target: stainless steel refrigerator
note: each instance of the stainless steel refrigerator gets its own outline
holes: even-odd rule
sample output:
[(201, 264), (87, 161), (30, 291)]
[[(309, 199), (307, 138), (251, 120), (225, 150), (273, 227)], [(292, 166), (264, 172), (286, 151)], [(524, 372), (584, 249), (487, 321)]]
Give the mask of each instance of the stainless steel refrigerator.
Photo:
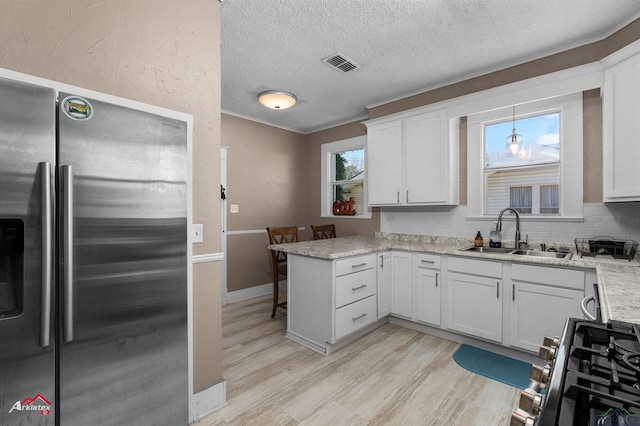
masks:
[(186, 425), (188, 421), (187, 271), (187, 126), (186, 122), (8, 79), (0, 79), (0, 425)]

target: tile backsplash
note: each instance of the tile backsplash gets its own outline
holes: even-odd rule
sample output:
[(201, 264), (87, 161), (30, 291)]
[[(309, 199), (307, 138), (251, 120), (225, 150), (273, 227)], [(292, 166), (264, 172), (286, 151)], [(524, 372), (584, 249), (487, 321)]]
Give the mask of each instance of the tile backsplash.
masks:
[[(584, 221), (552, 221), (544, 222), (527, 220), (526, 216), (521, 218), (521, 238), (529, 237), (529, 241), (550, 242), (572, 244), (575, 238), (587, 238), (597, 236), (607, 236), (617, 239), (634, 240), (640, 242), (640, 203), (592, 203), (583, 205)], [(399, 208), (381, 208), (380, 232), (473, 238), (479, 230), (487, 241), (497, 219), (467, 219), (467, 205), (462, 206), (446, 206)], [(515, 230), (515, 222), (510, 212), (503, 217), (502, 235), (505, 241), (513, 241)]]

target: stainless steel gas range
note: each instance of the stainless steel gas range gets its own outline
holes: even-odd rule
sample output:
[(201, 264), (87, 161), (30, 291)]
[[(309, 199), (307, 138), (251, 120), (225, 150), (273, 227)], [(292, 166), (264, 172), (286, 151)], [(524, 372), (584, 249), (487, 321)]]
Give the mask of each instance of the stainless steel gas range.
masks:
[(531, 383), (528, 389), (522, 391), (519, 408), (512, 413), (511, 425), (560, 426), (577, 426), (640, 425), (640, 325), (625, 322), (611, 321), (605, 324), (594, 321), (569, 318), (560, 338), (546, 338), (540, 350), (540, 357), (548, 363), (543, 367), (533, 366)]

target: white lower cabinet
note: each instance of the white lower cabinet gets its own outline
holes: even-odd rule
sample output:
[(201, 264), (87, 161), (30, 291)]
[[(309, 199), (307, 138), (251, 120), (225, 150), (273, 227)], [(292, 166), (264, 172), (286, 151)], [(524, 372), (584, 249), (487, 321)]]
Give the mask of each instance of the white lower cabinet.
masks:
[(413, 296), (412, 273), (412, 258), (413, 254), (408, 252), (397, 252), (393, 251), (391, 254), (392, 275), (391, 286), (391, 313), (409, 319), (413, 319)]
[(331, 260), (288, 254), (288, 288), (287, 335), (290, 339), (318, 352), (327, 353), (331, 345), (351, 334), (377, 321), (377, 288), (376, 253), (351, 257), (336, 260)]
[(441, 293), (442, 285), (441, 262), (441, 256), (426, 254), (416, 254), (414, 258), (415, 262), (413, 280), (415, 300), (414, 312), (416, 321), (438, 326), (441, 326)]
[(388, 316), (391, 312), (391, 282), (392, 278), (391, 269), (391, 253), (389, 252), (377, 253), (377, 318), (380, 319)]
[(510, 335), (510, 345), (519, 348), (534, 352), (538, 351), (544, 336), (560, 336), (567, 318), (572, 317), (583, 318), (580, 305), (585, 293), (585, 271), (517, 264), (512, 264), (512, 285)]
[(332, 260), (289, 254), (288, 307), (287, 337), (321, 353), (328, 353), (332, 346), (349, 342), (349, 336), (390, 315), (430, 327), (438, 327), (520, 350), (536, 352), (545, 335), (559, 336), (568, 317), (583, 318), (581, 303), (586, 294), (591, 296), (595, 278), (594, 271), (575, 268), (536, 265), (532, 264), (415, 252), (389, 251)]
[(447, 296), (447, 305), (448, 325), (449, 329), (496, 342), (502, 342), (503, 285), (502, 278), (502, 262), (497, 262), (451, 257), (448, 262)]

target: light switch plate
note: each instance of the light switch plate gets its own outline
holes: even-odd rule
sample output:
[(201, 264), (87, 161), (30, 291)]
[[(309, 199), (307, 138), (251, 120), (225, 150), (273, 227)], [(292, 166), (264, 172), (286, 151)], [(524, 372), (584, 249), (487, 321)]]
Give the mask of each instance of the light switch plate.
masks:
[(237, 213), (239, 212), (239, 208), (238, 204), (231, 204), (230, 207), (230, 213)]
[(193, 224), (193, 237), (192, 242), (195, 243), (202, 243), (203, 241), (203, 225), (201, 224)]

